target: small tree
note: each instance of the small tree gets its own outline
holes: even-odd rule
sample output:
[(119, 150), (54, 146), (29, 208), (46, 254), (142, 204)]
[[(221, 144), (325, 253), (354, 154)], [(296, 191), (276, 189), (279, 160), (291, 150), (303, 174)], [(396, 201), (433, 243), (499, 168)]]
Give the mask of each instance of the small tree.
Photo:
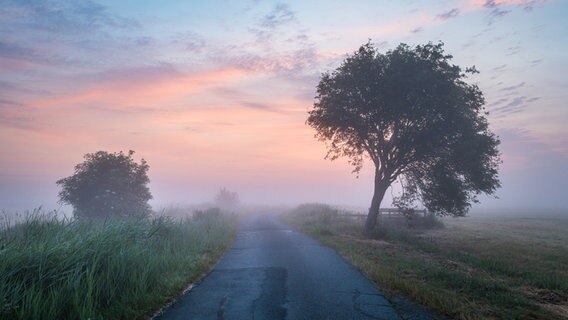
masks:
[(110, 153), (103, 151), (84, 155), (85, 161), (75, 166), (75, 174), (56, 182), (63, 188), (59, 193), (60, 203), (73, 205), (74, 215), (78, 218), (133, 217), (147, 216), (151, 210), (148, 202), (152, 197), (148, 187), (149, 180), (147, 173), (149, 167), (144, 158), (137, 164), (132, 157), (135, 151), (129, 151), (127, 155), (122, 152), (116, 153)]
[(218, 205), (220, 208), (225, 209), (234, 209), (239, 203), (239, 197), (237, 193), (238, 192), (234, 192), (230, 191), (224, 187), (219, 190), (219, 191), (216, 195), (214, 200), (217, 206)]
[(419, 199), (431, 211), (441, 214), (460, 216), (465, 215), (471, 203), (480, 193), (493, 194), (500, 185), (497, 175), (500, 161), (498, 149), (499, 140), (489, 129), (485, 116), (483, 95), (477, 86), (465, 83), (466, 74), (477, 72), (474, 68), (466, 68), (465, 72), (458, 66), (450, 64), (451, 56), (444, 53), (443, 44), (429, 44), (412, 47), (402, 44), (395, 49), (382, 54), (369, 43), (346, 58), (340, 67), (333, 71), (323, 74), (317, 88), (316, 100), (306, 123), (317, 130), (316, 137), (328, 143), (327, 158), (347, 157), (357, 173), (362, 169), (364, 155), (371, 159), (375, 167), (374, 192), (365, 227), (368, 233), (376, 224), (380, 205), (387, 189), (398, 179), (403, 187), (403, 194), (394, 201), (399, 207), (409, 207)]

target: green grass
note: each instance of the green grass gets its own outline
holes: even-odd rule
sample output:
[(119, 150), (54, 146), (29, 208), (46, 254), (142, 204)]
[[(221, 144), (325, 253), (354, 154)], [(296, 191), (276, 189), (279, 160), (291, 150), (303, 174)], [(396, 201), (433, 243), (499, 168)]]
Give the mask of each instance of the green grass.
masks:
[(162, 217), (134, 221), (112, 220), (101, 222), (84, 222), (59, 219), (54, 216), (33, 216), (20, 223), (2, 228), (0, 232), (0, 318), (7, 319), (135, 319), (146, 318), (178, 294), (217, 260), (233, 239), (236, 228), (236, 219), (232, 216), (218, 214), (194, 219), (174, 219)]
[(374, 235), (369, 238), (362, 236), (362, 221), (347, 218), (329, 208), (318, 206), (303, 206), (284, 218), (328, 246), (332, 247), (349, 260), (390, 295), (403, 295), (439, 313), (455, 319), (561, 319), (568, 317), (568, 217), (531, 219), (523, 218), (478, 218), (444, 219), (445, 228), (440, 227), (439, 223), (433, 223), (431, 229), (410, 228), (396, 220), (382, 219)]

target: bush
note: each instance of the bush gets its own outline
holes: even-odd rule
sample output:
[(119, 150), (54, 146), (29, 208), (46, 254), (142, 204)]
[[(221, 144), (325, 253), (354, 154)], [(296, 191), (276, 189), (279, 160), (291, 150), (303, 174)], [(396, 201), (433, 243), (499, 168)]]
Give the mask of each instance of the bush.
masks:
[(339, 211), (326, 204), (314, 203), (309, 203), (305, 204), (302, 204), (293, 210), (292, 214), (300, 215), (308, 219), (312, 222), (316, 223), (320, 223), (325, 225), (329, 225), (333, 220), (337, 218)]
[(193, 213), (193, 219), (199, 221), (208, 220), (212, 220), (216, 219), (222, 215), (222, 211), (218, 208), (215, 207), (202, 210), (195, 210)]
[(147, 185), (149, 181), (147, 174), (149, 167), (144, 158), (137, 164), (132, 157), (135, 151), (129, 151), (127, 155), (122, 152), (116, 153), (110, 153), (103, 151), (84, 155), (85, 161), (75, 166), (75, 174), (56, 182), (63, 188), (59, 193), (60, 203), (73, 205), (75, 217), (80, 218), (136, 217), (143, 217), (148, 215), (151, 211), (148, 201), (152, 196)]

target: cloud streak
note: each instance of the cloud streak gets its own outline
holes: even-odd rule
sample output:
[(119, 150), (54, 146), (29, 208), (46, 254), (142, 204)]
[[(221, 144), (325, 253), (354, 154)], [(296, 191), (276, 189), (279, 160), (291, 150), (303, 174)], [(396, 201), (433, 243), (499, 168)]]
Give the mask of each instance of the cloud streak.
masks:
[(294, 12), (290, 9), (288, 5), (284, 3), (277, 3), (271, 12), (264, 16), (261, 22), (261, 26), (268, 29), (275, 29), (291, 22), (295, 20), (295, 16)]
[(266, 43), (273, 39), (276, 32), (284, 26), (288, 25), (297, 20), (294, 12), (290, 9), (288, 5), (284, 3), (277, 3), (269, 13), (263, 16), (259, 23), (257, 27), (251, 28), (250, 27), (250, 31), (256, 36), (257, 42), (262, 43)]
[(91, 32), (95, 29), (105, 28), (103, 27), (133, 29), (140, 26), (137, 22), (113, 14), (108, 11), (106, 7), (93, 1), (89, 0), (77, 2), (71, 1), (46, 1), (42, 2), (28, 1), (6, 0), (0, 8), (0, 16), (5, 24), (9, 20), (12, 26), (35, 29), (42, 32), (62, 32), (65, 34), (73, 34), (81, 32)]
[(509, 9), (504, 9), (514, 6), (521, 8), (525, 11), (529, 12), (533, 11), (534, 7), (538, 5), (549, 1), (547, 0), (474, 0), (470, 2), (474, 9), (485, 9), (487, 12), (487, 24), (491, 25), (498, 19), (507, 15), (512, 11)]
[(521, 88), (525, 86), (526, 82), (522, 82), (516, 85), (505, 87), (500, 90), (502, 91), (512, 91)]
[(460, 11), (458, 8), (454, 8), (442, 13), (437, 15), (436, 18), (442, 20), (446, 20), (457, 17), (460, 13)]
[(154, 68), (107, 74), (101, 74), (97, 80), (106, 79), (106, 81), (97, 81), (76, 93), (60, 95), (56, 97), (38, 100), (32, 103), (33, 106), (40, 108), (98, 103), (102, 103), (106, 105), (125, 106), (144, 104), (148, 102), (164, 101), (165, 102), (204, 91), (211, 87), (236, 81), (242, 81), (247, 75), (239, 69), (231, 68), (192, 74), (187, 74), (176, 71), (169, 66), (163, 66)]

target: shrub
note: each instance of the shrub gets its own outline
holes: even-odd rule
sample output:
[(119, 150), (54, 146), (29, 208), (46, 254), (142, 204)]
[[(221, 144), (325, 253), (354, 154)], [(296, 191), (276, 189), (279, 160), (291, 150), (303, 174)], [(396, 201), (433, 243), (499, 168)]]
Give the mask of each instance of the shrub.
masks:
[(338, 216), (339, 212), (338, 210), (331, 207), (330, 205), (317, 203), (308, 203), (299, 205), (295, 210), (294, 208), (293, 214), (304, 216), (304, 217), (309, 219), (313, 222), (321, 223), (325, 225), (328, 225)]

